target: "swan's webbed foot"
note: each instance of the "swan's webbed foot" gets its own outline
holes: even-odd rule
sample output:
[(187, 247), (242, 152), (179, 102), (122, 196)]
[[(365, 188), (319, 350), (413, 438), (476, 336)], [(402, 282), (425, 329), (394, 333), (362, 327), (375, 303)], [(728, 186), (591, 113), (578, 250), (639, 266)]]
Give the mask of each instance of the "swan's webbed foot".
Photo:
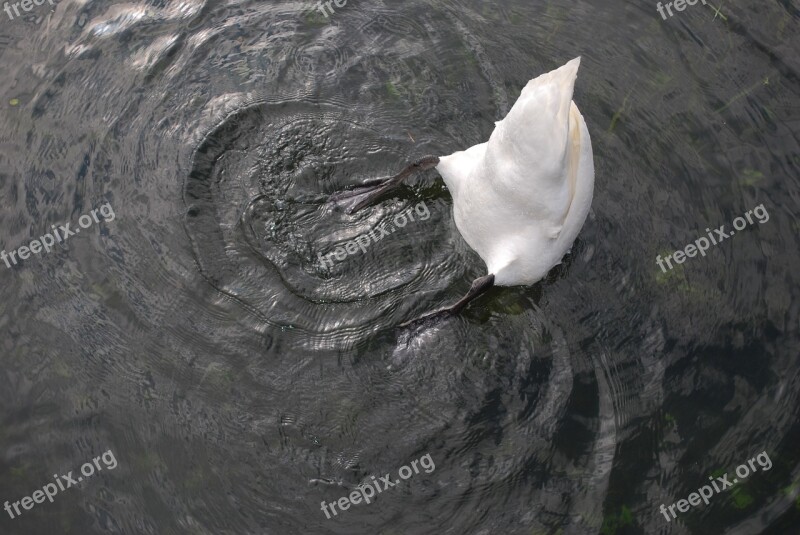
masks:
[(409, 176), (417, 172), (435, 167), (439, 162), (439, 158), (435, 156), (426, 156), (407, 166), (401, 172), (394, 176), (386, 179), (373, 180), (360, 187), (353, 190), (341, 192), (334, 194), (330, 197), (331, 201), (336, 202), (349, 199), (349, 206), (345, 209), (347, 213), (353, 213), (372, 203), (383, 196), (388, 192), (397, 187)]
[(434, 311), (416, 319), (403, 323), (398, 327), (405, 329), (425, 325), (430, 325), (448, 317), (457, 315), (473, 300), (490, 289), (494, 284), (495, 274), (489, 274), (475, 280), (466, 295), (453, 305)]
[(391, 183), (391, 178), (372, 186), (360, 186), (355, 189), (336, 193), (331, 196), (329, 201), (343, 205), (346, 213), (351, 214), (372, 203), (392, 189), (396, 186)]

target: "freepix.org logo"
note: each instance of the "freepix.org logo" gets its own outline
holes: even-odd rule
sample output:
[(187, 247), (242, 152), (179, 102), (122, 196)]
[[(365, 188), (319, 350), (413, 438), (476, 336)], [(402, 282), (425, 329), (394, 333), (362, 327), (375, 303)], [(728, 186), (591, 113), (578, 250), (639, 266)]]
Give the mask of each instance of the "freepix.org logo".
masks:
[(66, 475), (60, 475), (54, 474), (55, 483), (47, 483), (39, 490), (34, 491), (31, 496), (26, 496), (16, 501), (5, 501), (3, 508), (13, 520), (23, 514), (20, 507), (24, 510), (31, 510), (37, 504), (43, 503), (46, 499), (51, 503), (58, 492), (66, 490), (71, 487), (76, 486), (82, 481), (98, 472), (102, 471), (101, 460), (106, 469), (113, 470), (118, 464), (113, 452), (109, 449), (101, 455), (93, 458), (91, 462), (84, 463), (80, 469), (81, 476), (73, 476), (73, 471), (69, 471)]
[(334, 259), (340, 261), (345, 259), (349, 255), (357, 253), (360, 248), (363, 254), (367, 252), (367, 248), (371, 243), (376, 243), (384, 237), (394, 233), (397, 228), (405, 227), (409, 220), (415, 222), (414, 213), (416, 213), (418, 219), (424, 221), (430, 218), (430, 212), (424, 201), (419, 203), (414, 207), (409, 208), (403, 212), (398, 213), (394, 218), (395, 227), (389, 226), (382, 224), (377, 228), (377, 234), (374, 229), (367, 234), (361, 235), (325, 255), (319, 252), (318, 257), (322, 268), (333, 268)]
[(766, 450), (737, 467), (735, 471), (736, 477), (730, 480), (727, 472), (719, 476), (709, 476), (710, 485), (705, 485), (688, 495), (687, 499), (681, 499), (667, 507), (663, 504), (660, 505), (660, 511), (664, 516), (667, 522), (677, 518), (675, 507), (680, 514), (689, 511), (690, 507), (699, 506), (703, 501), (707, 506), (713, 496), (730, 487), (734, 487), (739, 481), (758, 471), (756, 464), (764, 471), (769, 471), (773, 465)]
[(352, 505), (356, 505), (360, 503), (370, 504), (376, 495), (376, 489), (378, 494), (401, 483), (401, 480), (408, 480), (412, 475), (420, 473), (419, 464), (423, 468), (425, 473), (430, 474), (436, 469), (435, 465), (430, 454), (426, 454), (420, 458), (411, 462), (410, 464), (402, 467), (398, 470), (399, 479), (392, 481), (389, 472), (376, 480), (375, 476), (371, 476), (371, 481), (366, 481), (357, 486), (356, 490), (352, 491), (349, 496), (342, 497), (331, 503), (321, 502), (321, 509), (325, 514), (328, 519), (332, 518), (328, 510), (335, 516), (339, 514), (336, 509), (338, 505), (339, 511), (345, 511)]
[[(11, 20), (20, 16), (19, 8), (21, 7), (24, 12), (28, 12), (32, 10), (34, 6), (39, 6), (45, 3), (45, 0), (22, 0), (14, 3), (4, 2), (3, 9)], [(51, 6), (55, 5), (54, 0), (46, 0)], [(12, 16), (12, 9), (14, 14)]]
[(736, 231), (740, 231), (746, 228), (747, 224), (754, 225), (754, 221), (751, 215), (755, 215), (757, 221), (761, 224), (769, 221), (769, 214), (762, 203), (754, 209), (747, 212), (742, 216), (736, 218), (733, 222), (734, 230), (725, 231), (725, 225), (722, 225), (713, 231), (709, 228), (705, 229), (709, 237), (700, 237), (692, 244), (686, 245), (684, 249), (680, 249), (662, 258), (660, 254), (656, 256), (656, 263), (661, 269), (663, 273), (668, 272), (664, 265), (665, 261), (670, 270), (674, 268), (672, 261), (676, 262), (676, 264), (683, 264), (688, 257), (695, 257), (699, 252), (702, 256), (706, 256), (706, 252), (712, 245), (716, 245), (734, 235)]
[(115, 214), (109, 202), (94, 210), (87, 214), (81, 215), (77, 223), (80, 226), (71, 231), (69, 222), (58, 226), (52, 224), (51, 229), (52, 233), (45, 234), (38, 239), (32, 240), (28, 245), (22, 246), (8, 252), (4, 250), (0, 253), (0, 257), (8, 268), (18, 263), (17, 258), (21, 260), (27, 260), (31, 254), (40, 254), (43, 248), (45, 252), (49, 252), (54, 245), (66, 241), (69, 237), (79, 233), (81, 229), (89, 228), (94, 223), (99, 223), (98, 212), (102, 215), (105, 222), (109, 222), (115, 220)]

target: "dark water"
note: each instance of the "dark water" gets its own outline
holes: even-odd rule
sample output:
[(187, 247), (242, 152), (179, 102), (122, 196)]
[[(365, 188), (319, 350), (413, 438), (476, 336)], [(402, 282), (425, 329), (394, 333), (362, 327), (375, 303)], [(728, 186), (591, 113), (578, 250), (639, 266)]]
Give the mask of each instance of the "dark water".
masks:
[[(1, 272), (0, 500), (19, 500), (109, 450), (118, 462), (14, 518), (0, 510), (0, 533), (261, 534), (481, 534), (800, 533), (800, 389), (798, 284), (799, 116), (798, 4), (787, 0), (694, 5), (663, 21), (653, 2), (514, 1), (492, 2), (349, 2), (325, 19), (312, 2), (119, 3), (63, 0), (10, 20), (0, 11), (0, 182), (3, 250), (10, 251), (108, 202), (115, 216)], [(530, 79), (582, 55), (575, 97), (592, 135), (597, 176), (592, 211), (567, 261), (534, 287), (493, 289), (459, 317), (408, 333), (397, 325), (458, 298), (486, 268), (454, 228), (451, 198), (434, 171), (424, 174), (386, 200), (351, 217), (325, 202), (329, 194), (393, 172), (424, 154), (447, 154), (485, 140)], [(665, 273), (654, 262), (761, 204), (769, 217)], [(764, 451), (771, 464), (670, 521), (659, 511)], [(328, 520), (321, 506), (427, 455), (435, 465)], [(416, 207), (429, 213), (326, 268), (317, 258)]]

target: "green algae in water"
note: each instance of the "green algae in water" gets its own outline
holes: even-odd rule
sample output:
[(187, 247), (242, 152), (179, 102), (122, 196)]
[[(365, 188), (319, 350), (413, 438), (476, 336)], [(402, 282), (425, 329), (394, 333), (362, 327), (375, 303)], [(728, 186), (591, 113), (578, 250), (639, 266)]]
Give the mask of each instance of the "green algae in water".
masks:
[(388, 94), (393, 98), (397, 98), (401, 97), (399, 92), (395, 86), (391, 81), (387, 81), (385, 87)]
[(518, 13), (512, 10), (509, 15), (508, 19), (510, 23), (514, 25), (518, 25), (524, 23), (525, 19)]
[(133, 461), (133, 465), (138, 472), (149, 472), (154, 469), (158, 467), (161, 463), (160, 459), (157, 455), (148, 452), (135, 458)]
[(741, 98), (747, 96), (756, 89), (762, 86), (769, 85), (769, 77), (765, 77), (763, 81), (760, 81), (731, 98), (725, 105), (715, 111), (717, 114), (726, 109), (735, 102)]
[(625, 97), (620, 108), (616, 111), (612, 117), (610, 124), (607, 131), (611, 134), (615, 128), (617, 123), (622, 116), (622, 115), (626, 110), (627, 102), (631, 93), (630, 90)]
[(715, 478), (720, 477), (725, 474), (726, 474), (726, 471), (723, 469), (716, 469), (710, 473), (710, 476)]
[(655, 72), (650, 81), (653, 85), (657, 87), (664, 88), (668, 86), (673, 80), (673, 76), (663, 71), (659, 71)]
[[(673, 262), (673, 269), (667, 269), (666, 272), (656, 265), (656, 272), (655, 279), (656, 283), (663, 286), (668, 285), (672, 286), (677, 289), (687, 293), (691, 288), (686, 278), (682, 264), (678, 264)], [(663, 259), (674, 253), (674, 251), (662, 251), (660, 255)]]
[(731, 499), (735, 508), (739, 509), (743, 509), (753, 503), (754, 499), (748, 492), (741, 487), (734, 487), (731, 491)]
[(312, 9), (305, 13), (305, 20), (308, 25), (315, 26), (322, 26), (326, 25), (329, 19), (316, 9)]
[(751, 186), (755, 185), (760, 182), (765, 178), (764, 174), (759, 171), (754, 170), (750, 169), (745, 169), (743, 172), (744, 177), (739, 178), (739, 184), (742, 186)]
[(10, 475), (15, 478), (23, 478), (27, 473), (30, 465), (26, 463), (19, 466), (13, 467), (10, 468)]
[(633, 525), (633, 516), (630, 509), (627, 506), (623, 505), (619, 513), (605, 518), (600, 532), (604, 535), (615, 535), (620, 528)]

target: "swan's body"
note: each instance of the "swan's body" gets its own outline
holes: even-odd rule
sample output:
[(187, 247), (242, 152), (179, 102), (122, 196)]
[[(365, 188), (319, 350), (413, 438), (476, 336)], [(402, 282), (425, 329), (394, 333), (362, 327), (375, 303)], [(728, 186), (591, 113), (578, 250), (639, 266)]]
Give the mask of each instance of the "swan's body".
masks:
[(584, 120), (571, 98), (581, 58), (576, 58), (560, 68), (531, 80), (505, 118), (497, 123), (489, 141), (441, 158), (436, 167), (453, 196), (455, 222), (466, 243), (480, 255), (498, 286), (531, 285), (543, 278), (551, 268), (559, 264), (575, 240), (588, 214), (593, 194), (594, 168), (590, 137)]

